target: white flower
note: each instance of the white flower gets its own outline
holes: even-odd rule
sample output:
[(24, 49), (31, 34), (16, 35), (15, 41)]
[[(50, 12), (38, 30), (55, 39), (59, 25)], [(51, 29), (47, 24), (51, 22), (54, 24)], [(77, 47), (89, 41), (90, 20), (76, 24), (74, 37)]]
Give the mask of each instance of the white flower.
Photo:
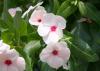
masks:
[(44, 7), (40, 6), (38, 6), (33, 12), (29, 20), (29, 22), (32, 26), (33, 25), (37, 26), (43, 23), (43, 17), (45, 13), (46, 15), (46, 9), (45, 11)]
[(64, 65), (68, 62), (70, 55), (70, 51), (66, 43), (64, 42), (57, 42), (59, 43), (55, 43), (51, 44), (53, 43), (47, 45), (47, 47), (43, 49), (40, 55), (40, 59), (42, 62), (46, 62), (47, 64), (53, 68), (59, 69), (58, 68)]
[(13, 17), (15, 16), (17, 11), (21, 11), (23, 10), (19, 7), (15, 8), (11, 8), (8, 10), (9, 14)]
[(0, 55), (3, 51), (4, 52), (9, 49), (10, 49), (10, 46), (7, 44), (2, 42), (4, 41), (0, 40)]
[[(24, 71), (25, 69), (25, 60), (21, 57), (19, 57), (19, 55), (15, 49), (10, 49), (12, 50), (9, 49), (4, 52), (0, 53), (0, 71)], [(1, 48), (0, 47), (0, 49), (1, 49)]]
[(53, 13), (47, 13), (49, 14), (45, 14), (43, 18), (43, 24), (39, 25), (38, 30), (39, 35), (42, 36), (45, 43), (48, 44), (52, 42), (56, 42), (63, 37), (63, 29), (65, 29), (66, 25), (66, 20), (62, 17), (57, 15), (51, 14)]

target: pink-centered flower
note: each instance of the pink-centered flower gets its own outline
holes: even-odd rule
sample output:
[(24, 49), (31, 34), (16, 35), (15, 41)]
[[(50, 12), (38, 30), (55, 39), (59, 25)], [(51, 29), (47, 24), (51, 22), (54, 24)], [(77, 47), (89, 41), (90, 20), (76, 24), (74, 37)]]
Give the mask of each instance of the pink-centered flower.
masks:
[(54, 43), (48, 44), (46, 48), (43, 49), (40, 55), (40, 59), (42, 62), (46, 62), (50, 67), (57, 69), (62, 66), (66, 65), (66, 64), (68, 61), (70, 57), (70, 51), (66, 43), (64, 42), (57, 42), (59, 43)]
[(15, 16), (17, 11), (21, 11), (23, 10), (19, 7), (15, 8), (11, 8), (8, 10), (9, 14), (13, 17)]
[(24, 71), (25, 69), (25, 62), (24, 58), (20, 57), (19, 56), (18, 52), (14, 49), (10, 49), (10, 46), (6, 44), (1, 41), (0, 42), (0, 71)]
[(37, 26), (43, 23), (43, 17), (45, 13), (46, 15), (46, 9), (45, 11), (44, 7), (40, 6), (38, 6), (33, 12), (29, 20), (29, 22), (32, 26), (33, 25)]
[(19, 55), (15, 49), (10, 49), (12, 50), (7, 50), (7, 51), (2, 53), (1, 55), (0, 53), (0, 71), (24, 71), (25, 69), (25, 60), (21, 57), (19, 57)]
[(62, 17), (57, 15), (51, 14), (53, 13), (47, 13), (49, 14), (45, 14), (43, 18), (43, 24), (39, 25), (38, 30), (39, 35), (42, 36), (45, 43), (48, 44), (52, 42), (56, 42), (63, 37), (63, 29), (65, 29), (66, 25), (66, 20)]

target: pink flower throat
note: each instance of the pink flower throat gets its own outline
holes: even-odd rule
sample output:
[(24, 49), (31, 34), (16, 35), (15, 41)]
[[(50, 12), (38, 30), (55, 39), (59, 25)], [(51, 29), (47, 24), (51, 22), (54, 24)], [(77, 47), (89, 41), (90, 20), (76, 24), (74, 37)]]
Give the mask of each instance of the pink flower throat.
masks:
[(51, 31), (54, 32), (56, 31), (57, 27), (58, 26), (51, 26)]
[(8, 66), (12, 64), (12, 61), (10, 60), (5, 60), (5, 62), (4, 63)]
[(58, 52), (59, 51), (55, 50), (51, 53), (54, 55), (58, 55)]
[(38, 18), (38, 22), (41, 22), (43, 20), (39, 19)]

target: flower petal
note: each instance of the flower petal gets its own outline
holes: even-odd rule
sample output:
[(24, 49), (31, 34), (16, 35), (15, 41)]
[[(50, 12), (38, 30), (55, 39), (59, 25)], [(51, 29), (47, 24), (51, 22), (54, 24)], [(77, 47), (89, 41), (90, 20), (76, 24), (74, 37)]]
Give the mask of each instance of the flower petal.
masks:
[(10, 65), (12, 66), (8, 66), (8, 70), (6, 71), (19, 71), (17, 68), (17, 67)]
[(5, 52), (5, 51), (10, 49), (10, 46), (7, 44), (2, 42), (0, 46), (0, 54), (4, 52)]
[(12, 50), (7, 50), (7, 53), (6, 51), (5, 56), (13, 61), (14, 60), (18, 58), (19, 57), (19, 53), (14, 49), (10, 49)]
[(50, 54), (43, 51), (40, 55), (40, 60), (43, 62), (47, 62), (48, 59), (50, 55), (48, 55)]
[(58, 42), (63, 36), (63, 31), (59, 29), (57, 29), (57, 32), (50, 32), (48, 36), (43, 37), (43, 39), (46, 44)]
[(0, 48), (2, 46), (2, 42), (4, 41), (0, 40)]
[(20, 71), (24, 71), (25, 69), (25, 61), (22, 57), (18, 57), (17, 62), (16, 63), (19, 70)]
[[(37, 26), (41, 24), (42, 24), (44, 14), (46, 14), (46, 10), (43, 9), (45, 8), (36, 8), (36, 9), (32, 14), (29, 20), (29, 23), (32, 25), (36, 25)], [(41, 22), (38, 22), (38, 20), (41, 20)]]
[(38, 28), (38, 30), (37, 30), (40, 36), (47, 36), (50, 30), (50, 28), (46, 26), (42, 25), (41, 24)]
[(53, 57), (49, 58), (47, 62), (49, 66), (50, 65), (52, 68), (56, 68), (57, 69), (63, 65), (63, 60), (60, 58), (56, 56), (51, 56)]
[(11, 8), (8, 10), (9, 14), (13, 17), (15, 16), (17, 11), (21, 11), (22, 13), (22, 9), (19, 7), (15, 8)]
[(64, 18), (60, 16), (56, 16), (56, 24), (57, 24), (59, 28), (64, 29), (65, 29), (66, 25), (66, 20)]
[(0, 62), (0, 71), (7, 71), (7, 66), (4, 64)]
[(52, 13), (48, 13), (44, 15), (43, 20), (44, 25), (49, 26), (49, 27), (55, 25), (56, 24), (55, 21), (56, 16)]
[(18, 8), (17, 6), (16, 11), (21, 11), (22, 13), (22, 10), (19, 6)]
[(59, 55), (58, 56), (63, 58), (63, 59), (65, 63), (69, 60), (70, 56), (70, 50), (65, 42), (61, 42), (58, 44), (56, 45), (60, 48), (59, 53)]
[(51, 56), (51, 52), (54, 50), (50, 47), (48, 46), (45, 48), (44, 48), (40, 54), (40, 60), (44, 62), (47, 62), (48, 58)]
[(16, 14), (16, 8), (12, 8), (8, 10), (9, 13), (13, 18)]

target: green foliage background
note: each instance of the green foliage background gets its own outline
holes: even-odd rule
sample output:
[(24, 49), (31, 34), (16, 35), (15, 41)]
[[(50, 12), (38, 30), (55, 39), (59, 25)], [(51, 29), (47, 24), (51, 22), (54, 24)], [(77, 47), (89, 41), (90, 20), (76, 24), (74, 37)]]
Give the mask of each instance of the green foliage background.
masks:
[[(26, 67), (26, 71), (65, 71), (67, 70), (65, 70), (61, 68), (57, 70), (50, 68), (47, 64), (43, 63), (39, 60), (39, 54), (44, 47), (46, 46), (39, 35), (37, 34), (36, 27), (32, 26), (28, 23), (29, 16), (28, 16), (24, 19), (21, 18), (22, 13), (18, 12), (17, 13), (15, 17), (13, 18), (9, 15), (8, 10), (9, 8), (20, 7), (22, 8), (23, 12), (28, 9), (29, 6), (32, 5), (34, 6), (35, 5), (39, 2), (43, 1), (44, 2), (43, 5), (46, 9), (48, 12), (52, 12), (55, 14), (63, 16), (67, 21), (67, 26), (65, 30), (64, 31), (64, 38), (61, 40), (65, 40), (68, 44), (71, 51), (71, 57), (68, 63), (69, 63), (70, 67), (70, 70), (67, 71), (71, 71), (100, 71), (100, 58), (99, 60), (100, 54), (100, 0), (0, 0), (0, 39), (1, 39), (6, 43), (7, 43), (12, 46), (11, 47), (16, 49), (20, 54), (22, 56), (25, 58), (27, 64)], [(87, 20), (83, 21), (79, 22), (79, 21), (81, 18), (85, 18)]]

